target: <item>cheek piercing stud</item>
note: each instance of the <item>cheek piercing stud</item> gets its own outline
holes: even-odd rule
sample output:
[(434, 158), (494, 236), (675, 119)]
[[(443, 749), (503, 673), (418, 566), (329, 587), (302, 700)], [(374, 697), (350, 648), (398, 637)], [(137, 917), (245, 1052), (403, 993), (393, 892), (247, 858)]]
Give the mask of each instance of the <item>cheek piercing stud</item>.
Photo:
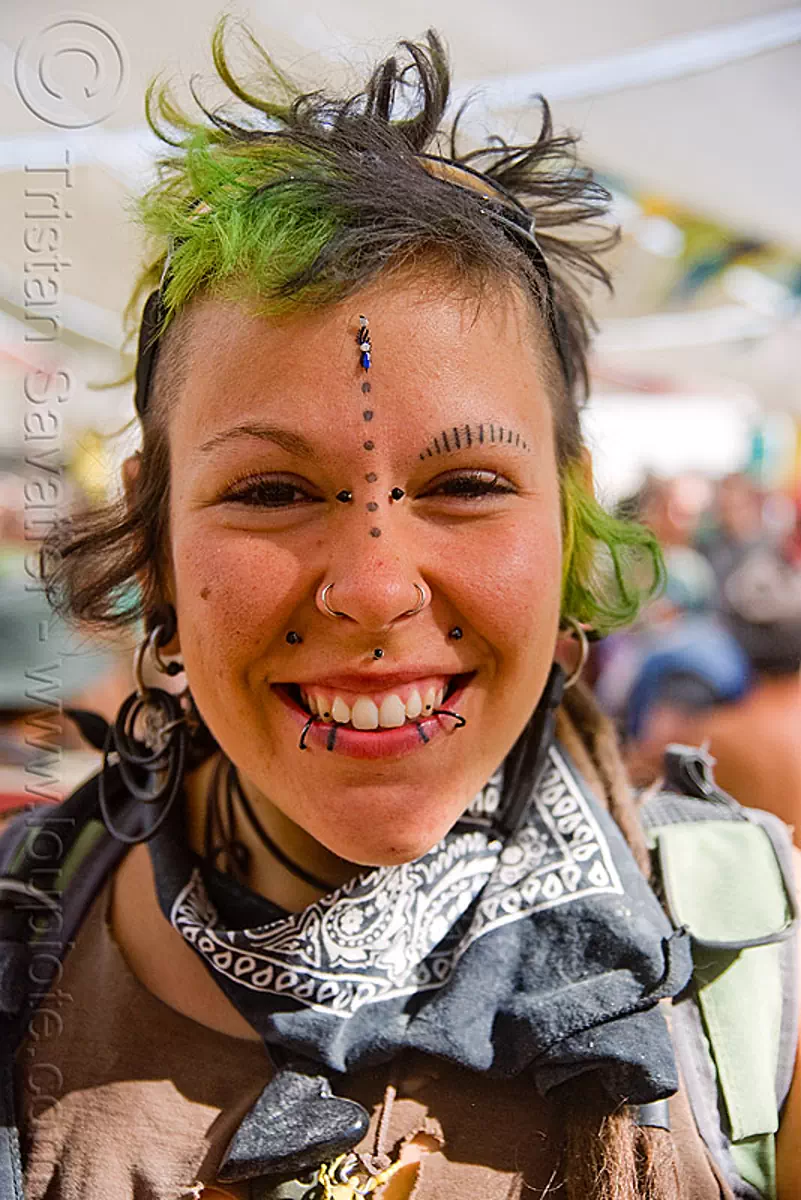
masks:
[(336, 495), (336, 499), (342, 503), (348, 503), (352, 502), (353, 498), (352, 492), (346, 489), (341, 489)]
[(296, 645), (303, 642), (303, 638), (295, 630), (291, 630), (287, 632), (285, 640), (289, 645)]
[(391, 491), (389, 495), (391, 500), (395, 501), (399, 501), (405, 496), (405, 492), (399, 487), (394, 487)]
[(458, 640), (462, 639), (463, 635), (463, 631), (460, 626), (455, 626), (448, 632), (448, 637), (454, 640)]

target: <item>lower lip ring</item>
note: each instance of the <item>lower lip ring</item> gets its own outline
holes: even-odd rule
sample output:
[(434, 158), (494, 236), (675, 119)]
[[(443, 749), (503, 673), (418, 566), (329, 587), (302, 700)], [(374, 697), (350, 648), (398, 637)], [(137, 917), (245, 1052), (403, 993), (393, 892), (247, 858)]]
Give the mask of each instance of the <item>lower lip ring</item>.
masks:
[[(417, 749), (422, 749), (443, 734), (457, 727), (449, 717), (433, 714), (425, 719), (406, 723), (400, 727), (370, 731), (362, 731), (334, 723), (327, 723), (316, 719), (306, 733), (306, 748), (329, 750), (330, 731), (337, 730), (330, 750), (356, 758), (380, 758), (404, 754)], [(284, 688), (274, 688), (300, 732), (307, 725), (310, 715), (288, 695)], [(465, 694), (468, 684), (457, 689), (445, 702), (449, 709), (454, 708)]]

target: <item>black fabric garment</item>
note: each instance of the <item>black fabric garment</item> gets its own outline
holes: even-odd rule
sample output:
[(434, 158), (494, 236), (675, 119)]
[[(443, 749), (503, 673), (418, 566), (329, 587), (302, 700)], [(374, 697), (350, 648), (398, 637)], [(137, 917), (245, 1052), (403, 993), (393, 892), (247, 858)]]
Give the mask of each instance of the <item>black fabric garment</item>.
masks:
[(301, 912), (290, 915), (206, 865), (186, 847), (179, 816), (149, 843), (161, 910), (202, 959), (220, 987), (270, 1046), (319, 1065), (327, 1072), (350, 1072), (391, 1059), (402, 1049), (417, 1049), (492, 1075), (509, 1076), (531, 1067), (540, 1093), (587, 1071), (598, 1072), (612, 1100), (646, 1104), (675, 1092), (677, 1079), (670, 1039), (657, 1002), (682, 990), (691, 974), (687, 936), (674, 932), (613, 821), (593, 798), (563, 749), (555, 744), (523, 827), (502, 842), (491, 823), (501, 795), (502, 771), (493, 776), (460, 822), (426, 855), (412, 863), (370, 870)]

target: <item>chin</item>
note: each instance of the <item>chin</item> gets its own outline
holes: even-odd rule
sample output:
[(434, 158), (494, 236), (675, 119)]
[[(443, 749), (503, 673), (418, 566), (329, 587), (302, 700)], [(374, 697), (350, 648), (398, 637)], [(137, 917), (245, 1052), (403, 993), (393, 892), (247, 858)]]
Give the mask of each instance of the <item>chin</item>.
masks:
[(376, 836), (366, 838), (363, 834), (357, 838), (343, 838), (341, 834), (327, 838), (317, 835), (319, 840), (331, 851), (347, 861), (365, 867), (390, 867), (413, 861), (428, 853), (445, 835), (453, 822), (426, 833), (417, 828), (405, 830), (393, 830), (384, 837)]

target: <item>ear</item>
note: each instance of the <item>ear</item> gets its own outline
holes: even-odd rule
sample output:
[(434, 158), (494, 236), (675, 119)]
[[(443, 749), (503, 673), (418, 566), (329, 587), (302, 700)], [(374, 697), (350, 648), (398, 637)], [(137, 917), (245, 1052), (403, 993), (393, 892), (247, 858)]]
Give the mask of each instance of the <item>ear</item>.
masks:
[[(124, 460), (121, 470), (121, 474), (126, 504), (129, 511), (135, 506), (142, 466), (142, 455), (138, 451)], [(175, 636), (167, 643), (159, 647), (165, 657), (174, 656), (180, 654), (180, 638), (176, 628)], [(137, 581), (143, 594), (145, 594), (150, 584), (147, 572), (141, 569), (137, 574)], [(173, 604), (172, 594), (165, 596), (163, 602)]]

